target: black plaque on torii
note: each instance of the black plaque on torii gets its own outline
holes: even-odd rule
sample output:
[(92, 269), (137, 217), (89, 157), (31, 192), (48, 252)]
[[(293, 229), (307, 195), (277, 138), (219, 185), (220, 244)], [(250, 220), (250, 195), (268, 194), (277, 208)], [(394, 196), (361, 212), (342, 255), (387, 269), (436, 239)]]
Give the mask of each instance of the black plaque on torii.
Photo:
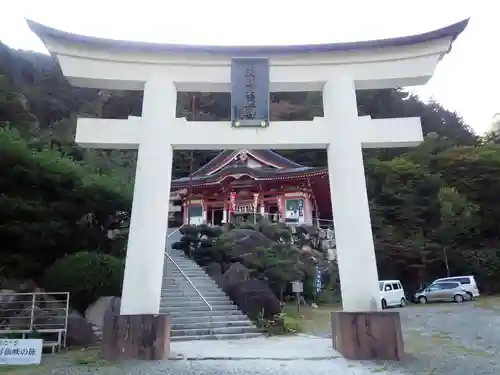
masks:
[(267, 127), (269, 124), (269, 100), (270, 96), (269, 87), (269, 60), (266, 58), (233, 58), (231, 66), (231, 122), (233, 127)]

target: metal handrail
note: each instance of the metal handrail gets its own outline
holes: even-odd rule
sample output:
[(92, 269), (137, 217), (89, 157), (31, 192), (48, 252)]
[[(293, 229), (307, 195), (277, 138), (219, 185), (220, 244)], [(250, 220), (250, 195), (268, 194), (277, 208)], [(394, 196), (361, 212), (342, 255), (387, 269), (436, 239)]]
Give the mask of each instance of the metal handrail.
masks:
[[(58, 349), (66, 346), (66, 340), (68, 324), (69, 304), (70, 292), (26, 292), (22, 293), (0, 292), (0, 297), (17, 297), (21, 296), (24, 299), (15, 299), (11, 301), (4, 302), (4, 307), (0, 308), (0, 334), (10, 333), (20, 333), (24, 339), (27, 334), (34, 332), (45, 333), (57, 333), (58, 337), (56, 345)], [(43, 311), (64, 311), (64, 317), (60, 316), (53, 316), (54, 319), (59, 318), (64, 318), (64, 322), (58, 323), (35, 323), (35, 308), (39, 308), (37, 305), (40, 302), (47, 303), (64, 304), (64, 307), (54, 307), (46, 306), (40, 308)], [(30, 314), (27, 316), (18, 316), (17, 319), (21, 321), (21, 326), (26, 326), (29, 328), (20, 328), (15, 325), (9, 327), (7, 323), (7, 317), (2, 314), (3, 312), (19, 310), (17, 308), (11, 309), (9, 304), (14, 305), (18, 303), (23, 304), (30, 304)], [(38, 300), (37, 296), (50, 296), (48, 297), (64, 296), (64, 300)], [(51, 342), (44, 342), (45, 346), (50, 346)], [(56, 326), (59, 328), (54, 328)]]
[(172, 263), (191, 286), (202, 300), (206, 304), (210, 311), (214, 310), (213, 309), (209, 302), (208, 302), (198, 289), (193, 283), (190, 279), (182, 270), (173, 259), (168, 252), (165, 252), (165, 254)]
[[(208, 303), (208, 302), (191, 280), (184, 272), (170, 255), (167, 250), (166, 252), (165, 250), (165, 254), (167, 257), (172, 263), (179, 271), (181, 274), (192, 287), (196, 293), (202, 300), (211, 312), (213, 310), (212, 305)], [(180, 229), (181, 228), (177, 228), (177, 229), (167, 235), (167, 242), (169, 237)]]

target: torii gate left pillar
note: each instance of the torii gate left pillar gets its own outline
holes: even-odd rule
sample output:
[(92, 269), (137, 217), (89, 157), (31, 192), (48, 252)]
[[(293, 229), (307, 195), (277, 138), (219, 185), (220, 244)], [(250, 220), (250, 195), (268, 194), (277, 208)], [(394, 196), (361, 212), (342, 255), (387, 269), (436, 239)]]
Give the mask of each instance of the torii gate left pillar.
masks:
[(172, 130), (167, 124), (175, 121), (177, 93), (172, 80), (160, 75), (156, 75), (145, 82), (140, 136), (138, 150), (132, 210), (122, 291), (121, 314), (131, 315), (138, 314), (158, 314), (159, 310), (165, 257), (166, 235), (168, 228), (168, 222), (173, 154), (173, 149), (169, 141)]

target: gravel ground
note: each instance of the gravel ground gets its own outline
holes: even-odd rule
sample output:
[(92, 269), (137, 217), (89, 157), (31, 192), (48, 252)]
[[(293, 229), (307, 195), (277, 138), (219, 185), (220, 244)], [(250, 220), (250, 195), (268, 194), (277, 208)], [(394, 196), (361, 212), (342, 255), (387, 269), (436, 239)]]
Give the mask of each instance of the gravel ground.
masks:
[[(57, 370), (53, 370), (42, 374), (59, 375), (149, 375), (161, 374), (184, 375), (298, 375), (367, 375), (375, 374), (386, 375), (379, 367), (369, 371), (365, 366), (354, 363), (347, 368), (340, 368), (338, 363), (342, 359), (332, 360), (300, 360), (286, 361), (264, 360), (230, 360), (180, 361), (129, 363), (112, 366), (75, 366)], [(17, 373), (9, 373), (9, 375), (17, 375)], [(397, 372), (398, 375), (404, 374)]]
[(399, 363), (380, 363), (381, 367), (388, 371), (397, 370), (407, 374), (424, 375), (475, 375), (500, 374), (500, 298), (485, 298), (477, 301), (460, 304), (431, 304), (423, 306), (410, 306), (399, 310), (401, 314), (405, 340), (405, 349), (409, 354), (409, 358)]
[[(449, 303), (443, 304), (413, 305), (400, 309), (401, 316), (405, 341), (405, 348), (408, 353), (408, 358), (398, 363), (383, 362), (377, 363), (379, 369), (387, 371), (398, 371), (405, 374), (420, 375), (471, 375), (500, 374), (500, 297), (485, 297), (476, 301), (459, 304)], [(330, 329), (323, 324), (316, 324), (311, 330), (312, 334), (323, 337), (331, 337)], [(327, 319), (322, 314), (321, 319)]]
[(401, 313), (407, 350), (414, 357), (401, 365), (410, 374), (476, 375), (491, 374), (500, 374), (500, 299), (487, 298), (472, 302), (460, 304), (446, 304), (418, 306), (399, 309)]

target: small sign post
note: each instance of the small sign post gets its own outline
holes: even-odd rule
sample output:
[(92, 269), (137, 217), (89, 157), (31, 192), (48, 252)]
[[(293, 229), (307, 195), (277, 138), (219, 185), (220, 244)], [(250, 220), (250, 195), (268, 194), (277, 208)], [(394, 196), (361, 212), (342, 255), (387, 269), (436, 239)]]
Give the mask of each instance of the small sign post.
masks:
[(0, 365), (27, 365), (40, 364), (41, 360), (43, 339), (0, 339)]
[(297, 311), (300, 312), (300, 293), (304, 292), (303, 291), (303, 283), (300, 281), (293, 281), (292, 284), (292, 290), (296, 295)]

